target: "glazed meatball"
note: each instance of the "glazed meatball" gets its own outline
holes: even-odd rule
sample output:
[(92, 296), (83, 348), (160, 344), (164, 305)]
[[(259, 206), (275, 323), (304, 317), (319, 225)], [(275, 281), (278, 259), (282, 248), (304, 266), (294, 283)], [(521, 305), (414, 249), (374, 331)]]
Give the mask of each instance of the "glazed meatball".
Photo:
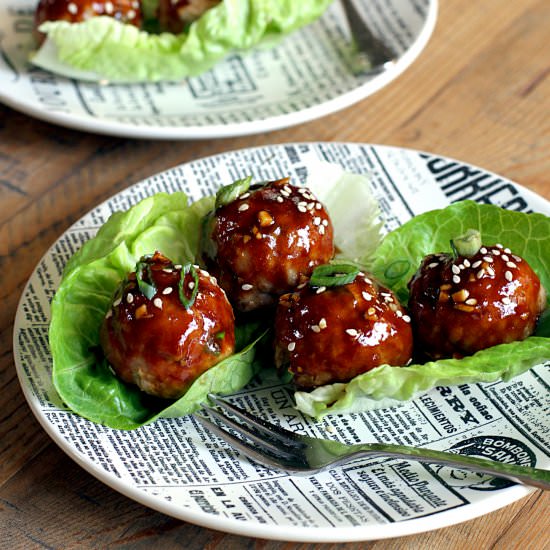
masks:
[(221, 0), (160, 0), (158, 8), (158, 17), (160, 24), (163, 29), (173, 33), (181, 33), (185, 28), (185, 26), (196, 20), (208, 10), (220, 3)]
[(287, 366), (298, 388), (309, 389), (334, 382), (346, 382), (356, 376), (383, 364), (398, 366), (406, 365), (410, 361), (413, 347), (410, 319), (392, 292), (361, 272), (352, 283), (327, 288), (308, 285), (298, 291), (281, 296), (276, 312), (275, 327), (275, 363), (280, 368)]
[(205, 262), (211, 272), (215, 274), (236, 309), (240, 311), (250, 311), (263, 307), (275, 305), (279, 296), (295, 288), (308, 277), (316, 266), (328, 262), (333, 256), (334, 252), (332, 224), (325, 209), (306, 188), (293, 186), (287, 178), (242, 193), (237, 199), (216, 209), (206, 223), (206, 233), (203, 245)]
[(233, 353), (235, 344), (233, 311), (223, 291), (209, 274), (195, 266), (177, 266), (158, 252), (151, 257), (144, 257), (137, 267), (121, 285), (101, 327), (100, 340), (106, 358), (118, 376), (126, 382), (137, 385), (144, 392), (159, 397), (173, 399), (180, 398), (199, 375)]
[(538, 277), (524, 259), (512, 253), (509, 249), (499, 244), (493, 246), (482, 246), (476, 253), (468, 255), (435, 254), (427, 256), (409, 283), (410, 295), (409, 308), (413, 323), (417, 345), (428, 357), (435, 359), (449, 357), (459, 358), (498, 344), (521, 340), (532, 334), (546, 302), (545, 292)]
[(38, 27), (46, 21), (54, 21), (61, 20), (73, 23), (81, 22), (95, 16), (110, 16), (121, 21), (135, 26), (140, 27), (142, 23), (142, 12), (140, 0), (40, 0), (35, 12), (35, 36), (38, 43), (41, 43), (44, 39), (44, 35), (38, 31)]

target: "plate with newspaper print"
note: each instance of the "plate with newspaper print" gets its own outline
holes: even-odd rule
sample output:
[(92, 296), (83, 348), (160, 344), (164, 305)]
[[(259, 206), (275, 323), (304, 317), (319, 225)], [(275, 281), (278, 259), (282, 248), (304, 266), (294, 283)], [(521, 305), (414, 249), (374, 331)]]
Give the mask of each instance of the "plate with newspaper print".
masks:
[(28, 58), (34, 47), (32, 35), (33, 16), (36, 0), (0, 0), (0, 102), (24, 113), (51, 123), (79, 130), (131, 138), (164, 139), (200, 139), (245, 135), (276, 130), (315, 119), (350, 106), (382, 88), (399, 76), (420, 54), (428, 42), (437, 18), (437, 0), (356, 0), (357, 6), (371, 26), (400, 55), (396, 64), (375, 75), (355, 75), (353, 69), (350, 32), (338, 1), (334, 2), (321, 19), (289, 36), (273, 49), (259, 49), (247, 55), (234, 55), (204, 74), (176, 83), (157, 83), (133, 85), (90, 83), (68, 79), (29, 65)]
[[(185, 521), (244, 536), (297, 541), (338, 542), (396, 537), (455, 524), (491, 512), (531, 493), (528, 488), (487, 477), (395, 459), (367, 458), (312, 476), (290, 476), (258, 466), (224, 444), (189, 416), (160, 420), (136, 430), (119, 431), (97, 425), (66, 410), (52, 385), (48, 332), (51, 299), (57, 287), (65, 264), (82, 242), (90, 239), (113, 212), (123, 210), (157, 192), (182, 190), (195, 199), (214, 192), (220, 184), (252, 173), (258, 182), (287, 176), (302, 183), (324, 163), (350, 172), (367, 174), (389, 231), (416, 215), (465, 198), (517, 210), (550, 213), (550, 203), (512, 181), (468, 164), (432, 154), (384, 146), (336, 143), (299, 143), (244, 149), (189, 162), (143, 181), (105, 201), (67, 230), (41, 259), (22, 294), (14, 328), (14, 354), (20, 382), (31, 409), (52, 439), (79, 465), (115, 490), (149, 507)], [(438, 388), (400, 406), (351, 415), (329, 416), (315, 423), (293, 409), (291, 388), (278, 382), (249, 385), (234, 397), (245, 407), (294, 430), (332, 439), (394, 442), (481, 455), (546, 468), (550, 467), (550, 425), (547, 413), (550, 397), (550, 361), (506, 382)]]

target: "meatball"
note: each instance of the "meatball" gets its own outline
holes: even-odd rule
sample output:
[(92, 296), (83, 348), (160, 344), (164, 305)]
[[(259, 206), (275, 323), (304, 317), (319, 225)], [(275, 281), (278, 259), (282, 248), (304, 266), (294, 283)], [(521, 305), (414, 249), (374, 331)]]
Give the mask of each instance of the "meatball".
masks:
[(206, 233), (203, 245), (206, 265), (217, 277), (235, 308), (240, 311), (250, 311), (263, 307), (275, 305), (279, 296), (292, 290), (309, 277), (315, 267), (329, 261), (334, 256), (333, 231), (332, 224), (324, 207), (306, 188), (289, 185), (289, 179), (285, 178), (242, 193), (236, 199), (218, 207), (206, 223)]
[(276, 312), (275, 325), (275, 363), (280, 368), (287, 364), (297, 388), (308, 389), (331, 383), (348, 381), (356, 376), (383, 364), (398, 366), (406, 365), (411, 359), (413, 347), (410, 319), (392, 292), (360, 272), (353, 282), (339, 286), (327, 287), (316, 287), (309, 285), (293, 293), (281, 296)]
[(35, 36), (38, 43), (41, 43), (44, 39), (44, 35), (38, 31), (38, 27), (46, 21), (51, 21), (62, 20), (72, 23), (76, 23), (84, 21), (92, 17), (104, 15), (113, 17), (125, 23), (140, 27), (142, 23), (142, 9), (140, 0), (40, 0), (35, 11)]
[(448, 357), (459, 358), (498, 344), (521, 340), (532, 334), (546, 301), (545, 292), (538, 277), (525, 260), (498, 244), (494, 246), (473, 247), (478, 251), (467, 255), (435, 254), (427, 256), (409, 283), (410, 295), (409, 306), (417, 344), (420, 350), (433, 359)]
[(173, 33), (179, 33), (183, 31), (187, 25), (200, 17), (204, 12), (220, 3), (221, 0), (160, 0), (158, 7), (158, 18), (162, 29), (166, 30)]
[(235, 343), (233, 310), (222, 290), (208, 273), (190, 264), (185, 266), (175, 265), (159, 252), (141, 259), (135, 271), (130, 274), (117, 291), (114, 301), (101, 326), (100, 341), (106, 358), (118, 376), (126, 382), (137, 385), (144, 392), (158, 397), (174, 399), (179, 398), (199, 375), (234, 352)]

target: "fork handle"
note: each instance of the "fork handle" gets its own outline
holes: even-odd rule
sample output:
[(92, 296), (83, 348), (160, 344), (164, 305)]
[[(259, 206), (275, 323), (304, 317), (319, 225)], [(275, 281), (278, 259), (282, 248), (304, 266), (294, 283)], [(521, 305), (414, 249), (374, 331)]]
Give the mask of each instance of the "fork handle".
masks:
[(397, 445), (371, 444), (367, 445), (353, 445), (353, 454), (367, 454), (372, 455), (377, 454), (399, 458), (416, 460), (420, 462), (444, 465), (473, 471), (507, 479), (517, 483), (533, 486), (545, 490), (550, 490), (550, 471), (536, 468), (498, 462), (492, 460), (423, 448), (416, 448)]

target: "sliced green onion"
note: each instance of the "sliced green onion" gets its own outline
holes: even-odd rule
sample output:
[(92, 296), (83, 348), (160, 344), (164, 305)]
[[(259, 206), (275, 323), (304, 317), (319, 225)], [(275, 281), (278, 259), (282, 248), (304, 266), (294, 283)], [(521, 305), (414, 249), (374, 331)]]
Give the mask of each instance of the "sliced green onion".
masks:
[[(199, 276), (197, 271), (193, 264), (189, 263), (183, 266), (181, 271), (180, 278), (178, 284), (178, 292), (180, 301), (185, 308), (188, 309), (192, 307), (195, 301), (198, 292), (199, 280)], [(189, 297), (186, 296), (184, 285), (186, 274), (190, 273), (193, 279), (193, 288), (191, 289), (191, 293)]]
[(469, 229), (466, 233), (451, 240), (451, 247), (454, 253), (458, 253), (458, 255), (465, 257), (472, 257), (478, 252), (482, 245), (480, 232), (474, 229)]
[(313, 272), (309, 282), (310, 286), (314, 286), (318, 287), (323, 286), (327, 287), (336, 286), (340, 286), (351, 283), (354, 281), (360, 270), (357, 266), (349, 264), (327, 264), (316, 267)]
[(252, 179), (252, 175), (236, 181), (229, 185), (223, 187), (219, 189), (216, 195), (215, 207), (216, 209), (232, 202), (245, 192), (249, 190)]
[[(136, 277), (139, 289), (143, 295), (149, 299), (153, 298), (157, 291), (153, 281), (152, 275), (151, 268), (150, 264), (142, 259), (137, 263), (136, 268)], [(145, 271), (148, 282), (144, 279), (143, 275), (143, 271)]]

